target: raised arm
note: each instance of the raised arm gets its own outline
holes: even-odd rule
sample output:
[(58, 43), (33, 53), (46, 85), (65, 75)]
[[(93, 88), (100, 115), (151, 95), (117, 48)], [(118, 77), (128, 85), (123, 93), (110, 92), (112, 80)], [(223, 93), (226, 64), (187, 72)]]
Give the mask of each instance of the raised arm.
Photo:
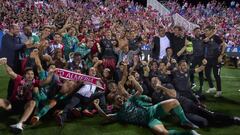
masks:
[(62, 28), (62, 29), (59, 30), (58, 33), (61, 33), (62, 37), (66, 32), (66, 28), (67, 29), (72, 25), (70, 24), (69, 24), (71, 17), (67, 17), (69, 18), (67, 20)]
[(119, 83), (120, 85), (124, 85), (127, 79), (128, 73), (128, 68), (127, 70), (128, 66), (127, 68), (127, 62), (124, 62), (123, 66), (124, 64), (124, 67), (122, 77)]
[(1, 58), (0, 61), (1, 65), (2, 63), (7, 73), (11, 79), (16, 79), (17, 78), (17, 74), (12, 70), (12, 68), (7, 65), (7, 58)]
[(135, 78), (135, 77), (131, 75), (127, 78), (134, 84), (135, 89), (137, 90), (135, 94), (136, 96), (140, 96), (143, 92), (143, 88), (142, 87), (139, 83)]
[(177, 54), (178, 57), (182, 55), (185, 51), (187, 47), (188, 40), (186, 39), (185, 41), (185, 45), (184, 46)]

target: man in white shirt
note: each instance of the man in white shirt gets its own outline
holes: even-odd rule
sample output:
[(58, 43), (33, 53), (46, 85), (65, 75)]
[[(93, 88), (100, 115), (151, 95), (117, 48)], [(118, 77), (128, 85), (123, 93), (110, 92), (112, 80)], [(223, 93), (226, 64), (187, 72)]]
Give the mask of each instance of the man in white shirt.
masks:
[(152, 55), (154, 59), (159, 60), (163, 58), (166, 54), (166, 48), (170, 47), (170, 41), (168, 37), (167, 37), (165, 33), (165, 29), (163, 27), (159, 27), (159, 36), (155, 36), (153, 39), (153, 44)]
[[(65, 120), (67, 120), (68, 113), (72, 110), (75, 108), (73, 107), (79, 107), (80, 103), (82, 104), (80, 105), (84, 105), (82, 109), (83, 110), (93, 101), (96, 99), (99, 99), (100, 101), (100, 107), (101, 105), (104, 109), (105, 112), (106, 110), (106, 103), (105, 96), (104, 92), (97, 92), (96, 90), (96, 86), (91, 84), (84, 84), (73, 96), (70, 101), (65, 107), (61, 114), (58, 114), (57, 117), (57, 121), (60, 126), (63, 126)], [(93, 67), (89, 69), (89, 75), (92, 76), (96, 76), (96, 69)]]

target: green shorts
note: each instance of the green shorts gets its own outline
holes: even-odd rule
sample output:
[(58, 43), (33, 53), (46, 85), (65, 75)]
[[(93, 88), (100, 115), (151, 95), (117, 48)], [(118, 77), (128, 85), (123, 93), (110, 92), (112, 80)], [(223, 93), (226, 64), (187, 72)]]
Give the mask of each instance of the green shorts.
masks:
[(148, 124), (149, 127), (152, 128), (153, 128), (157, 125), (162, 125), (163, 124), (160, 120), (156, 119), (152, 119)]
[(150, 107), (149, 110), (150, 116), (150, 120), (148, 126), (151, 128), (157, 125), (162, 124), (162, 122), (160, 120), (161, 118), (166, 116), (168, 113), (165, 112), (160, 103), (159, 103), (155, 105)]
[(39, 92), (34, 94), (34, 96), (33, 96), (35, 101), (40, 102), (48, 99), (47, 95), (41, 90)]

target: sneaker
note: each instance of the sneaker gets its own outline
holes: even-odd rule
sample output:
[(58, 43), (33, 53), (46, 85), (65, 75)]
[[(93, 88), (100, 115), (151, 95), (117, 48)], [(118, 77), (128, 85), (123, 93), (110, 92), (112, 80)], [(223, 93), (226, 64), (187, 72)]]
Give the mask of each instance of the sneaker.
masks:
[(206, 92), (207, 93), (215, 93), (216, 92), (216, 88), (214, 86), (213, 88), (209, 88)]
[(18, 134), (22, 133), (23, 129), (23, 124), (21, 123), (16, 123), (18, 124), (10, 125), (11, 130), (16, 134)]
[(194, 83), (191, 85), (191, 89), (194, 89), (197, 85)]
[(193, 135), (201, 135), (195, 131), (196, 130), (192, 130), (189, 132)]
[(233, 117), (234, 121), (234, 124), (239, 125), (240, 125), (240, 117)]
[(39, 121), (40, 118), (37, 116), (33, 116), (31, 119), (31, 123), (30, 121), (31, 125), (36, 125)]
[(222, 92), (221, 91), (217, 91), (217, 93), (213, 96), (217, 98), (222, 96)]

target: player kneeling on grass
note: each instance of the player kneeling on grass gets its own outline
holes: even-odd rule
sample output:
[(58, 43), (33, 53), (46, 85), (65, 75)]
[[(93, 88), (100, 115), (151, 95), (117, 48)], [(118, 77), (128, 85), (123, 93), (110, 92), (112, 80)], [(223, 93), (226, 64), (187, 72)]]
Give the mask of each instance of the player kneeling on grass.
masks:
[(14, 72), (7, 64), (7, 59), (5, 58), (1, 58), (0, 61), (0, 65), (3, 65), (6, 71), (10, 78), (14, 80), (14, 84), (13, 91), (9, 99), (0, 99), (0, 108), (4, 108), (6, 110), (11, 110), (15, 112), (19, 112), (24, 111), (24, 112), (21, 118), (17, 124), (13, 125), (10, 126), (14, 132), (19, 133), (23, 131), (23, 123), (27, 121), (34, 109), (36, 103), (35, 102), (33, 99), (33, 96), (32, 96), (34, 92), (38, 91), (38, 86), (45, 85), (43, 84), (47, 83), (47, 80), (42, 81), (36, 80), (34, 78), (34, 73), (32, 68), (27, 68), (26, 67), (24, 76), (19, 75)]
[[(115, 107), (118, 109), (118, 112), (114, 114), (108, 114), (108, 115), (103, 111), (102, 110), (98, 104), (99, 104), (99, 100), (95, 100), (94, 103), (100, 114), (109, 120), (117, 120), (119, 121), (137, 125), (146, 126), (150, 127), (153, 131), (155, 133), (158, 135), (176, 135), (184, 133), (187, 134), (198, 134), (193, 130), (189, 132), (183, 131), (170, 130), (166, 130), (166, 129), (160, 119), (161, 118), (172, 112), (180, 119), (181, 125), (181, 126), (189, 128), (198, 128), (198, 127), (191, 123), (186, 117), (179, 103), (176, 99), (172, 99), (161, 102), (155, 105), (152, 105), (151, 100), (152, 99), (146, 96), (142, 95), (143, 90), (142, 88), (133, 76), (129, 76), (128, 79), (133, 82), (134, 85), (136, 89), (137, 90), (135, 94), (131, 96), (132, 95), (128, 94), (128, 98), (125, 102), (124, 99), (121, 95), (117, 94), (113, 97)], [(121, 91), (125, 93), (129, 93), (122, 87)]]
[[(56, 106), (58, 102), (64, 99), (76, 89), (80, 84), (77, 82), (72, 81), (68, 80), (64, 81), (62, 84), (60, 80), (59, 81), (59, 76), (55, 73), (54, 73), (56, 69), (54, 64), (50, 64), (48, 70), (48, 72), (43, 69), (41, 63), (41, 62), (39, 57), (37, 53), (35, 56), (35, 62), (38, 68), (39, 76), (40, 80), (44, 80), (46, 78), (50, 78), (50, 79), (49, 83), (45, 85), (40, 87), (40, 92), (39, 90), (36, 94), (35, 92), (35, 99), (37, 106), (37, 110), (38, 109), (35, 114), (31, 119), (31, 123), (32, 125), (36, 125), (40, 119), (42, 117), (46, 114), (47, 114), (49, 110)], [(39, 105), (37, 104), (44, 103), (45, 103), (43, 107), (41, 109)]]

